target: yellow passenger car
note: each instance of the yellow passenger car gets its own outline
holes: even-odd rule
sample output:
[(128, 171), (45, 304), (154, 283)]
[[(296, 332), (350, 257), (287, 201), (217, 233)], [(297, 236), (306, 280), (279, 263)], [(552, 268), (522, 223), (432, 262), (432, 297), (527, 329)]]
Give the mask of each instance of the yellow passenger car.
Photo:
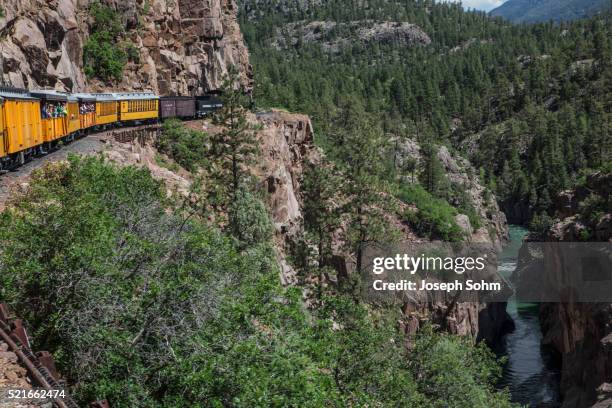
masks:
[(82, 93), (72, 95), (77, 98), (79, 106), (79, 112), (80, 126), (81, 130), (85, 130), (96, 125), (96, 99), (94, 95), (90, 94), (83, 93)]
[(144, 122), (155, 121), (158, 117), (159, 97), (153, 93), (147, 92), (141, 93), (118, 93), (114, 94), (117, 99), (119, 108), (119, 121), (124, 122), (129, 122), (133, 121)]
[(42, 122), (42, 129), (43, 141), (47, 144), (51, 144), (63, 138), (69, 134), (68, 121), (69, 123), (68, 112), (68, 99), (67, 95), (56, 91), (42, 90), (31, 91), (30, 95), (40, 100), (40, 114)]
[(96, 126), (108, 126), (109, 124), (113, 124), (118, 121), (117, 102), (116, 97), (112, 94), (92, 94), (95, 98), (96, 102)]
[(79, 103), (78, 98), (72, 95), (68, 95), (67, 110), (68, 132), (69, 136), (72, 140), (81, 129), (79, 113)]
[(5, 87), (0, 87), (0, 121), (0, 167), (4, 169), (13, 167), (18, 164), (23, 164), (28, 157), (36, 153), (43, 141), (41, 127), (40, 101), (29, 94), (27, 90)]

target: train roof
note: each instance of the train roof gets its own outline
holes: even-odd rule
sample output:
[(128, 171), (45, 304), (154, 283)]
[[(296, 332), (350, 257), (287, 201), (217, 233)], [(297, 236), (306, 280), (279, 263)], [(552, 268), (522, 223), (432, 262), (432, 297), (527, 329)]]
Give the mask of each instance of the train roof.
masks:
[(94, 102), (97, 100), (96, 99), (95, 95), (88, 93), (77, 93), (72, 95), (77, 98), (80, 102)]
[(159, 99), (159, 97), (155, 94), (151, 92), (133, 92), (129, 93), (113, 93), (113, 94), (117, 99), (118, 100), (142, 100)]
[(32, 97), (26, 89), (17, 88), (5, 86), (0, 86), (0, 96), (4, 99), (17, 99), (30, 100), (34, 100), (37, 98)]
[(159, 99), (164, 100), (193, 100), (196, 98), (193, 96), (164, 96), (159, 98)]
[(115, 95), (116, 94), (108, 93), (94, 93), (96, 94), (91, 94), (95, 99), (97, 101), (116, 101), (117, 99)]
[(45, 100), (58, 101), (67, 101), (69, 96), (65, 93), (63, 93), (53, 90), (34, 90), (30, 92), (31, 96), (41, 99)]

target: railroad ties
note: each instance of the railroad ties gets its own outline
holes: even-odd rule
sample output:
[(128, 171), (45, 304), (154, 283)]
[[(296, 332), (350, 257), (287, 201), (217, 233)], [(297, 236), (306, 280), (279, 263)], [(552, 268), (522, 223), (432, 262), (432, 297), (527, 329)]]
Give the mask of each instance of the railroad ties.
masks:
[[(11, 351), (17, 356), (21, 363), (27, 370), (34, 385), (49, 391), (64, 389), (64, 385), (56, 368), (51, 353), (44, 351), (35, 354), (31, 349), (30, 342), (22, 320), (16, 319), (12, 319), (5, 304), (0, 304), (0, 341), (6, 343)], [(69, 396), (67, 395), (62, 398), (58, 398), (53, 400), (54, 407), (61, 408), (79, 408), (79, 405)], [(89, 406), (92, 408), (110, 408), (108, 402), (104, 400), (94, 402)]]

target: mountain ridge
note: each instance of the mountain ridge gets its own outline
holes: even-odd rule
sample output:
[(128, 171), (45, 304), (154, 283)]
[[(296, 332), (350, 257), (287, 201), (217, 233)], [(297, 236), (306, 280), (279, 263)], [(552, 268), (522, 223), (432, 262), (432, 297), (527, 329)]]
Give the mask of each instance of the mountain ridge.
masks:
[(550, 21), (551, 20), (556, 22), (567, 21), (590, 17), (606, 9), (606, 7), (610, 8), (610, 4), (605, 0), (509, 0), (500, 6), (490, 11), (489, 15), (502, 17), (516, 23), (533, 23)]

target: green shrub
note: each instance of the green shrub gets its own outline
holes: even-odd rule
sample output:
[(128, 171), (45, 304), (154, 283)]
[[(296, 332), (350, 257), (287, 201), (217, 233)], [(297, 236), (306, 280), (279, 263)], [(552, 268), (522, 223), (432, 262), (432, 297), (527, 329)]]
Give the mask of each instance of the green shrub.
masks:
[(430, 328), (426, 327), (417, 335), (413, 351), (409, 357), (411, 366), (418, 379), (418, 391), (426, 396), (434, 407), (467, 407), (497, 408), (514, 406), (509, 402), (509, 393), (505, 391), (496, 391), (493, 386), (501, 376), (501, 367), (494, 355), (483, 343), (476, 345), (472, 344), (470, 339), (446, 334), (434, 333)]
[(135, 46), (131, 43), (127, 43), (126, 47), (125, 45), (125, 49), (126, 55), (128, 60), (133, 62), (137, 64), (140, 63), (140, 53), (137, 47)]
[(408, 185), (401, 188), (398, 195), (403, 202), (416, 206), (417, 210), (407, 210), (404, 215), (406, 221), (420, 234), (429, 238), (450, 241), (461, 241), (463, 238), (463, 232), (456, 222), (455, 217), (457, 213), (456, 209), (449, 205), (445, 200), (434, 197), (422, 187), (418, 185)]
[(244, 246), (252, 246), (267, 242), (271, 239), (273, 231), (265, 205), (242, 186), (237, 192), (236, 196), (230, 205), (230, 224), (233, 230), (233, 235), (241, 241)]
[(207, 152), (206, 145), (207, 137), (205, 133), (187, 128), (180, 120), (172, 119), (164, 122), (162, 132), (157, 142), (157, 149), (161, 152), (166, 154), (173, 159), (184, 168), (190, 171), (194, 171), (202, 164)]
[(113, 8), (95, 1), (90, 7), (89, 12), (93, 21), (90, 32), (90, 36), (86, 42), (83, 49), (83, 55), (84, 71), (88, 77), (97, 77), (105, 81), (112, 80), (121, 80), (124, 67), (128, 60), (128, 53), (123, 45), (119, 42), (125, 33), (120, 16)]
[(543, 212), (539, 214), (534, 215), (529, 225), (529, 229), (534, 232), (542, 236), (546, 235), (548, 231), (552, 225), (554, 220), (547, 213)]

